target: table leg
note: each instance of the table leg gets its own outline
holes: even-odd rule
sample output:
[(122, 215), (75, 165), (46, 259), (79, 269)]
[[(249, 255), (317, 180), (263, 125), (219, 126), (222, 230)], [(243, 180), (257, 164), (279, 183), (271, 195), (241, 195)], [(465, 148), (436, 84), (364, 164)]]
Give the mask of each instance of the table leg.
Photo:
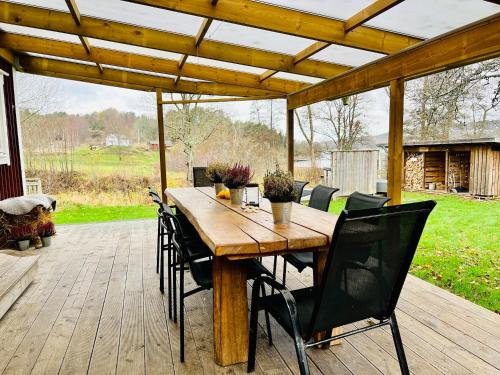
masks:
[(215, 360), (218, 365), (225, 366), (248, 361), (248, 322), (247, 289), (246, 269), (239, 261), (231, 261), (224, 257), (214, 257), (213, 268), (213, 311), (214, 345)]
[[(318, 285), (321, 281), (322, 276), (326, 263), (328, 252), (327, 250), (314, 251), (314, 258), (313, 279), (314, 285)], [(342, 343), (342, 339), (330, 341), (330, 345), (319, 345), (318, 347), (325, 349), (332, 345), (338, 345)], [(318, 341), (323, 339), (327, 337), (327, 332), (318, 332), (313, 338)], [(344, 331), (341, 327), (337, 327), (332, 330), (331, 334), (332, 336), (340, 334)]]

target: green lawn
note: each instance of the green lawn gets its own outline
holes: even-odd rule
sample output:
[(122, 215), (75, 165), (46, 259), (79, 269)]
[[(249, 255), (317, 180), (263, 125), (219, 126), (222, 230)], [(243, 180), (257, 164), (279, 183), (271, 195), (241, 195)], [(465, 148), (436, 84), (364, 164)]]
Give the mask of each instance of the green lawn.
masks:
[[(500, 229), (500, 202), (466, 200), (457, 196), (443, 195), (432, 195), (421, 193), (404, 193), (403, 198), (405, 202), (433, 199), (438, 202), (427, 223), (411, 268), (411, 273), (421, 278), (496, 312), (500, 312)], [(151, 205), (127, 206), (95, 206), (66, 204), (56, 212), (56, 224), (66, 224), (149, 218), (155, 218), (155, 207)], [(337, 199), (331, 206), (330, 212), (339, 213), (344, 206), (346, 199)]]
[(57, 211), (54, 213), (56, 224), (72, 224), (98, 222), (139, 219), (152, 218), (156, 217), (155, 206), (151, 205), (112, 206), (98, 206), (74, 204), (65, 204), (64, 207), (59, 207)]

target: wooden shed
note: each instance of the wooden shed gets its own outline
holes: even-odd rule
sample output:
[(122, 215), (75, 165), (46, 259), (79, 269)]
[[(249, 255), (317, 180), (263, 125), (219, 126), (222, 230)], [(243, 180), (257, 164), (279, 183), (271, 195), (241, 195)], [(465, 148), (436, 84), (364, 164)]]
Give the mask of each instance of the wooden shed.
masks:
[(409, 142), (404, 144), (404, 189), (409, 190), (436, 190), (460, 192), (467, 192), (475, 196), (494, 197), (500, 195), (500, 138), (480, 138), (479, 139), (440, 141)]

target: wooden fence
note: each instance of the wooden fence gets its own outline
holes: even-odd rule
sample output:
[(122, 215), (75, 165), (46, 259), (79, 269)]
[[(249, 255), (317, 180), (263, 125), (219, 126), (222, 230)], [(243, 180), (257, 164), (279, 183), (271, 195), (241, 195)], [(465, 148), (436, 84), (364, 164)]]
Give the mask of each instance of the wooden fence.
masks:
[(327, 183), (330, 186), (336, 187), (340, 189), (337, 195), (348, 195), (356, 191), (369, 194), (376, 194), (376, 185), (378, 170), (379, 150), (354, 150), (352, 151), (332, 151), (332, 156), (331, 177), (329, 176)]

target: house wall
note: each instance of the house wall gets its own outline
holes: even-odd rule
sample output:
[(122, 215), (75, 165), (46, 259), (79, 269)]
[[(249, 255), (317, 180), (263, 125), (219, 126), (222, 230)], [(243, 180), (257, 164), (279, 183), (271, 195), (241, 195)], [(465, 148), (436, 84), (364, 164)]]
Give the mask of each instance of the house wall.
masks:
[(23, 185), (21, 159), (22, 158), (17, 123), (13, 78), (13, 71), (11, 65), (0, 59), (0, 69), (10, 74), (4, 77), (4, 94), (6, 109), (6, 116), (9, 142), (10, 160), (10, 165), (0, 165), (0, 200), (23, 195)]

